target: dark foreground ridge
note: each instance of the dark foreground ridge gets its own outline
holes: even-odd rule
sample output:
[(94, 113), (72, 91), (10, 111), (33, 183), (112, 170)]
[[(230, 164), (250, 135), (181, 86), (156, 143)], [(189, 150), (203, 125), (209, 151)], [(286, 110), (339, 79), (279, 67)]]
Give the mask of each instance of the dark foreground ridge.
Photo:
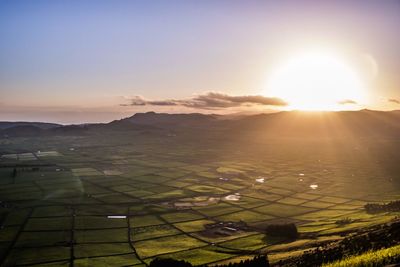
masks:
[[(343, 259), (350, 256), (357, 255), (367, 252), (391, 247), (400, 244), (400, 221), (398, 220), (391, 223), (376, 226), (360, 230), (356, 233), (338, 242), (331, 243), (327, 243), (315, 249), (304, 252), (301, 256), (286, 259), (270, 265), (267, 255), (260, 255), (248, 260), (243, 260), (237, 263), (231, 263), (224, 265), (217, 265), (214, 267), (265, 267), (269, 266), (284, 267), (292, 267), (296, 266), (313, 267)], [(195, 265), (183, 260), (176, 260), (169, 258), (162, 259), (158, 258), (150, 263), (149, 267), (192, 267)], [(391, 255), (386, 260), (386, 264), (396, 264), (400, 262), (400, 255)], [(204, 267), (207, 265), (200, 265), (199, 266)]]
[(320, 112), (310, 112), (292, 111), (244, 116), (210, 115), (196, 113), (188, 114), (173, 114), (149, 112), (145, 113), (138, 113), (130, 117), (106, 123), (71, 125), (62, 125), (42, 123), (16, 122), (0, 122), (0, 136), (5, 137), (83, 135), (103, 133), (109, 133), (109, 131), (143, 131), (157, 133), (162, 133), (166, 131), (176, 131), (192, 129), (201, 131), (205, 129), (239, 133), (244, 132), (262, 132), (265, 136), (276, 137), (296, 137), (300, 138), (315, 137), (339, 138), (350, 134), (355, 136), (372, 138), (385, 137), (396, 137), (400, 135), (400, 111), (383, 111), (362, 110), (358, 111)]
[[(338, 242), (323, 245), (314, 250), (306, 251), (303, 255), (285, 260), (281, 261), (273, 266), (287, 267), (292, 266), (303, 266), (307, 267), (320, 266), (324, 263), (334, 262), (349, 256), (358, 255), (368, 251), (372, 251), (391, 247), (400, 244), (400, 221), (398, 220), (391, 223), (380, 225), (365, 229), (360, 230), (356, 233)], [(400, 255), (394, 255), (386, 260), (388, 264), (400, 263)]]

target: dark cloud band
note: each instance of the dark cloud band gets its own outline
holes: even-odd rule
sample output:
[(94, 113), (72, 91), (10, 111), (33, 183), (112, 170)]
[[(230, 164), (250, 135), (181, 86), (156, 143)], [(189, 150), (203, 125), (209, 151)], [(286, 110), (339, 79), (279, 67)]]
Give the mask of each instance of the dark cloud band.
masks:
[(189, 99), (184, 99), (178, 100), (174, 99), (155, 101), (147, 100), (139, 96), (136, 96), (130, 100), (132, 102), (129, 104), (123, 104), (123, 106), (143, 106), (147, 105), (154, 106), (180, 106), (192, 108), (205, 109), (219, 109), (243, 106), (263, 105), (266, 106), (285, 106), (288, 104), (280, 98), (268, 97), (257, 95), (235, 96), (220, 93), (210, 92), (210, 93), (199, 95)]

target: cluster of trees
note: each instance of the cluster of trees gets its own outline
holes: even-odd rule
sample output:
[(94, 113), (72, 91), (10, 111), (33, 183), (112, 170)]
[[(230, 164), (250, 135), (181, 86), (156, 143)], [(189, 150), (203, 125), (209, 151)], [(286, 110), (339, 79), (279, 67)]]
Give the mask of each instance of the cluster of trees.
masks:
[[(230, 263), (226, 265), (218, 265), (215, 267), (270, 267), (269, 262), (267, 256), (263, 255), (259, 255), (261, 256), (257, 256), (252, 259), (243, 260), (237, 263)], [(162, 259), (158, 258), (156, 258), (150, 263), (149, 267), (192, 267), (194, 266), (190, 263), (186, 261), (182, 260), (177, 260), (169, 258)]]
[(342, 226), (349, 224), (355, 221), (349, 218), (342, 218), (344, 219), (340, 219), (335, 222), (337, 225)]
[(391, 247), (400, 243), (400, 222), (395, 222), (393, 223), (381, 226), (376, 226), (362, 233), (360, 233), (354, 236), (347, 237), (341, 241), (336, 243), (326, 244), (314, 250), (307, 251), (301, 256), (281, 261), (278, 266), (303, 266), (307, 267), (320, 266), (324, 263), (332, 262), (349, 256), (363, 253), (370, 250), (376, 250)]
[(165, 259), (155, 258), (149, 265), (149, 267), (193, 267), (193, 265), (186, 261), (182, 260), (177, 260), (170, 258), (163, 258)]
[(243, 260), (237, 263), (230, 263), (226, 265), (218, 265), (214, 267), (268, 267), (270, 266), (269, 263), (267, 256), (263, 255), (259, 255), (261, 256), (257, 256), (252, 259)]
[(372, 203), (374, 204), (369, 203), (364, 206), (366, 212), (372, 214), (386, 212), (395, 212), (400, 211), (400, 201), (391, 201), (391, 202), (384, 204), (378, 204)]
[(289, 223), (285, 224), (272, 224), (267, 226), (265, 230), (267, 235), (281, 237), (291, 239), (296, 239), (298, 236), (298, 231), (296, 225), (293, 223)]

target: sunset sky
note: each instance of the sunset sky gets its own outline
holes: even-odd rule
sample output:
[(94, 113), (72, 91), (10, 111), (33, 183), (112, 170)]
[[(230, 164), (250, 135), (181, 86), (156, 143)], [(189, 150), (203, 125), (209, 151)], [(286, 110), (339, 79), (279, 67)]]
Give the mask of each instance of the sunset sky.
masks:
[[(74, 123), (108, 121), (144, 111), (225, 113), (299, 109), (337, 110), (370, 108), (383, 110), (400, 109), (400, 1), (219, 1), (94, 1), (90, 0), (70, 1), (51, 0), (47, 1), (28, 1), (2, 0), (0, 4), (0, 120), (48, 121), (64, 123)], [(318, 88), (310, 89), (310, 82)]]

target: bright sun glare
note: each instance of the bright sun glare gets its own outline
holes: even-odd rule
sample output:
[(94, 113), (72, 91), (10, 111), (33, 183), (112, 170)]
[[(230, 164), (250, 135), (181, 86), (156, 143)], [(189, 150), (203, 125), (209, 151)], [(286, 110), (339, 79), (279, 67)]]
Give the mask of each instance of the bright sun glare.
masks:
[(277, 67), (268, 78), (265, 94), (282, 98), (289, 103), (289, 108), (304, 110), (336, 110), (353, 108), (348, 104), (341, 104), (338, 102), (350, 100), (360, 103), (364, 102), (366, 91), (361, 80), (351, 65), (337, 55), (329, 53), (314, 52), (312, 53), (303, 53), (290, 59)]

